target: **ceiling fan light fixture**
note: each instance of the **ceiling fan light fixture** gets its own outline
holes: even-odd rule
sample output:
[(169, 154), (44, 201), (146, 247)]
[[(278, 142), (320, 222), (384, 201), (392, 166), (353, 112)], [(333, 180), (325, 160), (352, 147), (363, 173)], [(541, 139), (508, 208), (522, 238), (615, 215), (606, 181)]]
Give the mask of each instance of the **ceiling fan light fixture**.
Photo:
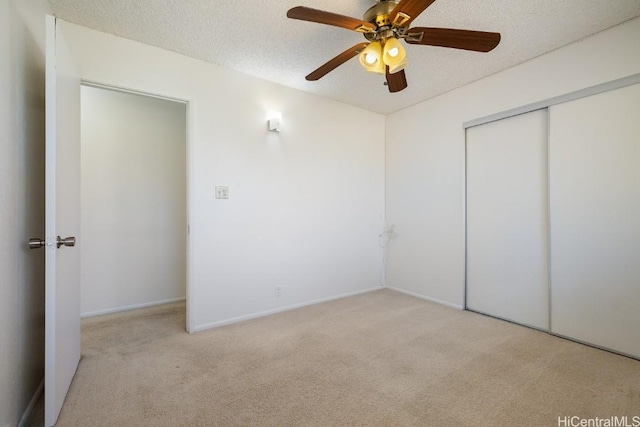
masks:
[(365, 62), (369, 65), (374, 65), (377, 60), (378, 59), (374, 55), (370, 53), (366, 53), (364, 56)]
[(408, 61), (406, 60), (405, 60), (393, 65), (389, 65), (389, 73), (392, 74), (396, 73), (405, 69), (406, 65), (408, 65)]
[(383, 57), (383, 60), (387, 65), (392, 66), (402, 62), (405, 60), (406, 52), (404, 48), (398, 39), (394, 37), (390, 37), (385, 41)]
[(389, 66), (389, 73), (393, 74), (404, 69), (408, 62), (405, 58), (406, 56), (406, 51), (398, 39), (394, 37), (389, 37), (385, 42), (383, 52), (383, 60), (386, 65)]
[(361, 64), (367, 71), (372, 72), (384, 74), (385, 70), (382, 58), (382, 48), (379, 42), (372, 42), (361, 52), (359, 60)]

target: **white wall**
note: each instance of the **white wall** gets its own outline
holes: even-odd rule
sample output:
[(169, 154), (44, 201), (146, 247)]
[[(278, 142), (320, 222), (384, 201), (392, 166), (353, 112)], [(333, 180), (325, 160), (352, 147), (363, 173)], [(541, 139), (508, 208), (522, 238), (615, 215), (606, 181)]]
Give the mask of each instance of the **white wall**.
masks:
[(386, 167), (387, 225), (395, 224), (396, 234), (388, 249), (387, 282), (388, 286), (461, 307), (464, 303), (464, 135), (463, 122), (605, 82), (635, 74), (640, 72), (640, 19), (636, 19), (499, 73), (388, 116), (386, 122)]
[(82, 86), (81, 213), (82, 258), (81, 311), (84, 315), (101, 314), (185, 297), (186, 273), (186, 104), (104, 89)]
[[(384, 120), (383, 116), (241, 74), (231, 70), (152, 47), (63, 22), (62, 27), (83, 79), (189, 101), (190, 254), (191, 262), (189, 294), (193, 303), (188, 312), (195, 330), (318, 300), (377, 288), (383, 252), (376, 242), (383, 227), (384, 207)], [(283, 128), (281, 133), (267, 132), (266, 120), (272, 110), (283, 112)], [(230, 200), (215, 199), (215, 185), (230, 186)], [(275, 285), (282, 286), (282, 296), (275, 297)]]
[(44, 238), (44, 23), (45, 3), (40, 1), (23, 2), (0, 0), (0, 427), (17, 425), (35, 394), (44, 376), (44, 250), (30, 251), (26, 243), (30, 237)]

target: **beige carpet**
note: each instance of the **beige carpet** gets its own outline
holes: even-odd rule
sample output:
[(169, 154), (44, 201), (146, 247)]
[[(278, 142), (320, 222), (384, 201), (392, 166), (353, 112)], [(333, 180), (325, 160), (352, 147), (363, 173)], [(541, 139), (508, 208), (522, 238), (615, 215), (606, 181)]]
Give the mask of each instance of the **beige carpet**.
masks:
[(171, 305), (88, 319), (83, 322), (83, 356), (57, 426), (439, 426), (558, 426), (558, 416), (602, 417), (640, 415), (640, 362), (481, 315), (440, 306), (388, 290), (382, 290), (196, 334), (184, 333), (184, 305)]

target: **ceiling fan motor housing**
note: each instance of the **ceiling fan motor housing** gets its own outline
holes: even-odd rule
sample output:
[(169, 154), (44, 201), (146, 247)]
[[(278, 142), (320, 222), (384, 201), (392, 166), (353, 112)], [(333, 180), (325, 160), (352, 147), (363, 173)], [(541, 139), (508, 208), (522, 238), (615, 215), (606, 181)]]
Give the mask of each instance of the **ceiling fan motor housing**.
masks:
[(381, 1), (367, 10), (364, 15), (363, 18), (364, 21), (372, 23), (378, 26), (378, 27), (389, 26), (391, 25), (389, 18), (389, 16), (393, 10), (400, 1), (388, 0), (390, 1)]
[(376, 25), (377, 29), (372, 32), (364, 34), (367, 39), (371, 41), (391, 36), (392, 24), (389, 17), (392, 12), (399, 2), (399, 0), (378, 0), (379, 2), (367, 10), (363, 16), (363, 21), (369, 22)]

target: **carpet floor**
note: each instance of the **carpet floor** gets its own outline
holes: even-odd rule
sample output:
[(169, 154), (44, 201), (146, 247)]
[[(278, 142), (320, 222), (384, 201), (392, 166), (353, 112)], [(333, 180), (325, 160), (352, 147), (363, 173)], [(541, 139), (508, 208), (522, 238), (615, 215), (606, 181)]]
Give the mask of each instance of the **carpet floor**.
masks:
[(185, 333), (185, 304), (174, 304), (87, 319), (82, 322), (82, 358), (56, 426), (520, 426), (558, 426), (559, 417), (603, 418), (640, 416), (640, 362), (493, 318), (434, 304), (389, 290), (381, 290), (194, 334)]

